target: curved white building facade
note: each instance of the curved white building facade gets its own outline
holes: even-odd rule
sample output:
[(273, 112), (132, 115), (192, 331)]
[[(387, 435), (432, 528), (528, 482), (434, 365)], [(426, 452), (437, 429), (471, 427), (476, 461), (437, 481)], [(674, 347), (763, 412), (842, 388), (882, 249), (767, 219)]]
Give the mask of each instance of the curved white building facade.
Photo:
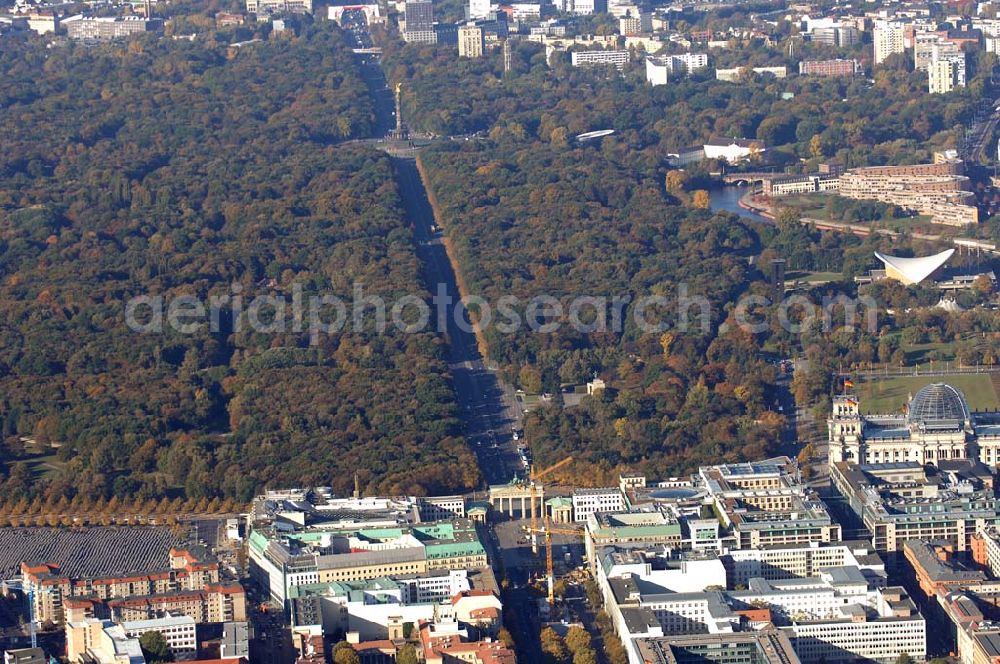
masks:
[(947, 262), (956, 250), (952, 248), (935, 255), (923, 257), (908, 258), (885, 255), (874, 251), (875, 256), (884, 263), (887, 277), (901, 282), (908, 285), (919, 284)]

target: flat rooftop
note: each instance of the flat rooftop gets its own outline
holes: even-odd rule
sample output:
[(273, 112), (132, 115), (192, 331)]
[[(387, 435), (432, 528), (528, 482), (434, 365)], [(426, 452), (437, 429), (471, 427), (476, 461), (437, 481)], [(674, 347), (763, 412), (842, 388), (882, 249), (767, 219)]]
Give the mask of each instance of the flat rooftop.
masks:
[(682, 662), (700, 662), (707, 664), (715, 662), (729, 664), (740, 662), (748, 664), (799, 664), (799, 659), (785, 634), (774, 629), (751, 632), (740, 632), (720, 634), (704, 634), (636, 639), (636, 646), (643, 661), (652, 664), (678, 664)]

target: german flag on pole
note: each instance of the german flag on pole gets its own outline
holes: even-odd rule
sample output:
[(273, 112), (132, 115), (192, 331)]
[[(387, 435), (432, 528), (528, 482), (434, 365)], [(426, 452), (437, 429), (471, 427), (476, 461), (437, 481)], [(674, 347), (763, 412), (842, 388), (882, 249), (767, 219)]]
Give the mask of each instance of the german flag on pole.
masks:
[(848, 389), (853, 389), (855, 385), (853, 381), (849, 378), (845, 378), (843, 384), (845, 390)]

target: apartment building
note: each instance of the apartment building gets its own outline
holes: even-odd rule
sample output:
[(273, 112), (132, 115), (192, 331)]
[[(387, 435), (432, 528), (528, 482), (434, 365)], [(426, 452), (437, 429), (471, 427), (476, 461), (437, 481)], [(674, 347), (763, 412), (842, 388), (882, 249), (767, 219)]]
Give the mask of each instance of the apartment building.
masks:
[(60, 27), (60, 20), (58, 15), (54, 12), (50, 10), (44, 10), (34, 13), (28, 14), (27, 18), (28, 28), (39, 35), (52, 34), (58, 31)]
[[(928, 617), (940, 634), (949, 634), (957, 647), (957, 660), (965, 664), (988, 664), (994, 661), (1000, 651), (1000, 625), (995, 620), (1000, 602), (1000, 581), (990, 578), (979, 569), (973, 567), (950, 541), (910, 540), (905, 543), (905, 558), (922, 591), (929, 600), (926, 605)], [(973, 562), (985, 564), (981, 557), (984, 552), (973, 538)], [(995, 529), (990, 526), (984, 529), (984, 534)]]
[[(204, 589), (196, 591), (182, 591), (168, 594), (139, 597), (117, 598), (106, 602), (108, 616), (118, 621), (142, 621), (169, 614), (180, 614), (191, 617), (197, 624), (242, 621), (247, 620), (246, 600), (243, 588), (238, 584), (209, 584)], [(83, 615), (88, 615), (94, 610), (83, 607), (79, 609)], [(69, 609), (69, 615), (74, 615), (74, 609)], [(69, 600), (69, 602), (80, 602), (80, 600)]]
[(607, 10), (608, 4), (606, 0), (565, 0), (565, 11), (578, 15), (588, 15)]
[(97, 17), (78, 15), (62, 19), (61, 24), (66, 29), (68, 38), (76, 40), (105, 41), (128, 37), (154, 30), (162, 23), (157, 19), (148, 19), (139, 16)]
[(704, 53), (686, 53), (677, 55), (650, 56), (646, 58), (646, 81), (653, 85), (665, 85), (671, 77), (687, 75), (695, 71), (707, 68), (708, 64), (708, 56)]
[(571, 53), (571, 66), (578, 67), (605, 66), (611, 65), (621, 69), (628, 63), (630, 56), (629, 51), (617, 50), (590, 50), (586, 51), (575, 51)]
[(930, 94), (945, 94), (965, 85), (965, 60), (964, 55), (938, 59), (931, 63), (928, 69), (928, 90)]
[(989, 569), (994, 578), (1000, 578), (1000, 530), (993, 526), (985, 525), (980, 528), (972, 539), (971, 546), (973, 560), (978, 564)]
[(639, 16), (628, 15), (619, 18), (619, 34), (626, 36), (640, 35), (643, 31), (643, 21)]
[(431, 0), (406, 0), (404, 7), (403, 39), (408, 43), (437, 43), (437, 34), (434, 27), (433, 6)]
[(955, 545), (950, 542), (942, 540), (931, 540), (911, 539), (903, 543), (904, 558), (909, 564), (916, 578), (917, 584), (927, 597), (935, 597), (938, 593), (964, 589), (973, 586), (978, 586), (986, 582), (987, 576), (980, 570), (972, 569), (959, 561), (955, 555)]
[(831, 60), (809, 60), (801, 61), (799, 65), (799, 71), (800, 75), (805, 75), (829, 77), (852, 77), (857, 73), (861, 71), (861, 65), (857, 60), (837, 59)]
[[(458, 28), (458, 51), (460, 57), (479, 58), (483, 56), (484, 50), (484, 44), (483, 29), (475, 25), (465, 25)], [(455, 516), (465, 516), (463, 514)]]
[(933, 59), (933, 52), (934, 46), (943, 40), (947, 33), (945, 32), (934, 31), (930, 32), (925, 32), (915, 33), (912, 40), (914, 56), (914, 69), (920, 71), (927, 71)]
[(818, 27), (812, 30), (810, 34), (813, 42), (819, 43), (842, 48), (853, 46), (861, 41), (859, 30), (853, 26), (843, 25), (841, 26), (832, 26)]
[(760, 67), (741, 67), (726, 69), (716, 69), (716, 79), (729, 82), (740, 82), (742, 76), (746, 73), (750, 73), (760, 75), (771, 75), (779, 79), (783, 79), (787, 77), (787, 67), (783, 66), (762, 66)]
[(66, 623), (66, 656), (71, 664), (84, 664), (112, 662), (126, 664), (141, 663), (145, 661), (138, 639), (127, 635), (123, 627), (108, 620), (91, 618), (80, 621)]
[(486, 18), (491, 12), (495, 10), (496, 5), (490, 0), (469, 0), (468, 5), (468, 17), (473, 20)]
[[(939, 626), (943, 630), (950, 630), (954, 636), (957, 647), (957, 661), (967, 664), (990, 664), (996, 660), (1000, 651), (1000, 624), (987, 618), (980, 607), (980, 600), (985, 599), (987, 605), (991, 603), (987, 598), (980, 597), (979, 593), (974, 591), (964, 591), (938, 595), (936, 599), (950, 625), (944, 622)], [(991, 590), (991, 595), (997, 591)]]
[(963, 167), (960, 161), (952, 160), (947, 162), (905, 166), (885, 166), (850, 169), (840, 176), (839, 192), (841, 196), (858, 200), (875, 200), (892, 204), (930, 216), (933, 223), (957, 226), (978, 223), (978, 208), (972, 204), (973, 196), (968, 178), (962, 175)]
[(313, 14), (313, 0), (246, 0), (245, 5), (247, 12), (257, 14), (289, 13), (302, 14)]
[(501, 642), (491, 638), (472, 640), (467, 633), (449, 625), (429, 623), (420, 625), (420, 639), (422, 659), (425, 664), (450, 664), (454, 662), (467, 662), (471, 664), (516, 664), (516, 654)]
[[(107, 617), (109, 610), (123, 602), (141, 598), (143, 602), (156, 604), (162, 602), (169, 604), (178, 594), (190, 593), (212, 596), (218, 593), (230, 594), (230, 603), (241, 604), (244, 590), (237, 584), (220, 584), (218, 563), (209, 559), (207, 551), (200, 547), (170, 549), (169, 565), (161, 570), (115, 577), (75, 578), (62, 574), (58, 565), (47, 563), (22, 563), (21, 571), (25, 592), (30, 592), (33, 598), (35, 615), (38, 620), (62, 624), (68, 619), (66, 614), (71, 600), (78, 600), (75, 605), (87, 614)], [(233, 607), (235, 614), (242, 613), (237, 605)], [(197, 622), (206, 622), (199, 619), (203, 612), (195, 616)]]
[(878, 65), (883, 63), (887, 57), (894, 54), (903, 53), (905, 49), (904, 42), (904, 29), (902, 25), (884, 21), (877, 21), (873, 31), (874, 57), (874, 63)]

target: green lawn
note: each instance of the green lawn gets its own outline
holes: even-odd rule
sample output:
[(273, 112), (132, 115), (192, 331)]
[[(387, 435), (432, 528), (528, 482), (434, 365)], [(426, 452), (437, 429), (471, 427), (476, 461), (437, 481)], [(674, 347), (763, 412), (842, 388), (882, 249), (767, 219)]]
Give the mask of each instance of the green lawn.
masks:
[(906, 354), (906, 362), (907, 366), (912, 366), (928, 364), (933, 358), (935, 362), (953, 362), (956, 360), (955, 353), (955, 344), (951, 342), (926, 342), (928, 343), (914, 344), (903, 347)]
[(807, 283), (816, 282), (822, 282), (839, 281), (844, 278), (842, 273), (838, 272), (827, 272), (819, 271), (815, 272), (803, 271), (792, 271), (785, 274), (786, 282), (802, 281)]
[(51, 453), (46, 455), (36, 455), (6, 462), (8, 472), (13, 464), (19, 461), (23, 461), (36, 479), (47, 479), (65, 466), (65, 462), (61, 460), (54, 454)]
[[(891, 339), (895, 339), (898, 345), (902, 347), (906, 356), (906, 367), (913, 367), (919, 366), (922, 371), (932, 371), (935, 367), (930, 366), (931, 359), (936, 363), (938, 371), (948, 372), (948, 368), (939, 364), (940, 362), (956, 362), (956, 342), (948, 342), (936, 341), (914, 344), (902, 342), (900, 330), (886, 334)], [(961, 341), (966, 341), (974, 338), (978, 339), (978, 335), (966, 335)]]
[(902, 233), (915, 232), (931, 235), (950, 236), (954, 236), (958, 235), (961, 229), (955, 227), (939, 224), (932, 223), (929, 216), (925, 215), (918, 215), (917, 217), (879, 220), (871, 223), (877, 228), (883, 228)]
[(938, 382), (944, 382), (961, 390), (965, 395), (972, 410), (1000, 409), (1000, 401), (988, 374), (971, 374), (969, 375), (929, 375), (885, 378), (859, 384), (856, 388), (862, 411), (866, 413), (898, 413), (909, 397), (927, 384)]

